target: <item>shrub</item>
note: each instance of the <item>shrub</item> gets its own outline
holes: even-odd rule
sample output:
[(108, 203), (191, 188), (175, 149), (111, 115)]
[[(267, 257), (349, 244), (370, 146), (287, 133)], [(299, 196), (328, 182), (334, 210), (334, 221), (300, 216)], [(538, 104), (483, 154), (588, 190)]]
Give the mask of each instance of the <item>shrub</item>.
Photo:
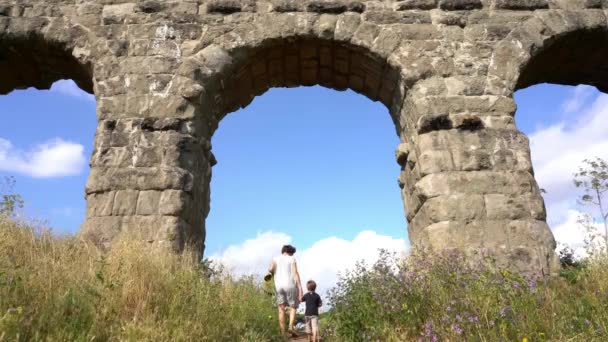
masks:
[(422, 253), (410, 255), (405, 261), (383, 252), (377, 263), (370, 267), (360, 264), (352, 271), (341, 277), (336, 287), (330, 291), (330, 304), (332, 308), (325, 331), (326, 339), (333, 341), (399, 341), (420, 340), (424, 341), (465, 340), (497, 341), (502, 340), (521, 341), (525, 338), (531, 341), (566, 340), (606, 340), (608, 324), (608, 272), (605, 261), (596, 261), (579, 270), (578, 282), (572, 283), (562, 278), (540, 279), (516, 274), (495, 268), (491, 262), (473, 264), (459, 253), (447, 253), (439, 255)]
[(209, 267), (193, 264), (188, 254), (176, 255), (136, 240), (119, 243), (107, 254), (100, 253), (96, 248), (73, 237), (56, 237), (46, 231), (39, 231), (27, 225), (17, 223), (5, 217), (0, 219), (0, 340), (107, 341), (133, 340), (176, 341), (270, 341), (277, 340), (276, 310), (273, 306), (271, 297), (264, 293), (252, 278), (235, 279), (223, 272), (210, 272)]

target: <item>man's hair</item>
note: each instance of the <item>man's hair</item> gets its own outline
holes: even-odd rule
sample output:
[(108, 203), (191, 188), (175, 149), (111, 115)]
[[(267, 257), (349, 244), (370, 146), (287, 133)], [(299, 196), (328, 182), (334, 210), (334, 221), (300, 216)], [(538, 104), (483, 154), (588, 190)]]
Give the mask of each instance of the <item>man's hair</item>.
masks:
[(307, 289), (310, 291), (314, 292), (316, 289), (317, 285), (315, 281), (311, 280), (310, 279), (307, 283)]
[(291, 245), (285, 245), (282, 247), (281, 254), (286, 253), (290, 255), (290, 256), (296, 253), (296, 248)]

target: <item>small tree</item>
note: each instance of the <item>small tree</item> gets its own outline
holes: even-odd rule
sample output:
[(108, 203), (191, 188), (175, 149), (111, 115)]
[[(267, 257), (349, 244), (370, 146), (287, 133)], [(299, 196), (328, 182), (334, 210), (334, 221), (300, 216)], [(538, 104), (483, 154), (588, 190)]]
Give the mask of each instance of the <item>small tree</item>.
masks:
[[(608, 255), (608, 207), (604, 197), (608, 190), (608, 163), (602, 159), (598, 157), (592, 160), (585, 159), (582, 164), (584, 164), (574, 176), (574, 183), (577, 188), (582, 188), (584, 192), (579, 199), (579, 202), (585, 205), (590, 205), (596, 207), (600, 220), (603, 224), (604, 228), (604, 250)], [(593, 225), (595, 215), (588, 215), (586, 220), (588, 231)], [(592, 236), (592, 240), (595, 238)]]
[(23, 208), (24, 201), (20, 195), (12, 193), (15, 185), (15, 181), (14, 177), (5, 177), (4, 181), (0, 185), (0, 215), (12, 217), (14, 216), (17, 210)]

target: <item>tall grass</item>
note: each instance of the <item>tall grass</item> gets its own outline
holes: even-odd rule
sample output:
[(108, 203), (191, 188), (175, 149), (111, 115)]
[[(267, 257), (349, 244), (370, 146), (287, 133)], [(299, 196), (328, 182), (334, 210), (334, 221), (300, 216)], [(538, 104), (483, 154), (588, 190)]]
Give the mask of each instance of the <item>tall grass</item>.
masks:
[(472, 263), (457, 253), (448, 253), (441, 255), (413, 254), (404, 261), (385, 253), (376, 264), (370, 267), (361, 264), (353, 271), (343, 276), (330, 294), (330, 303), (333, 307), (325, 331), (326, 340), (331, 341), (602, 341), (608, 340), (608, 262), (604, 256), (590, 261), (583, 267), (567, 269), (563, 277), (537, 279), (514, 274), (506, 270), (496, 269), (491, 261)]
[[(102, 254), (96, 248), (73, 237), (59, 237), (0, 216), (0, 341), (279, 341), (276, 312), (271, 299), (253, 278), (237, 278), (193, 262), (188, 253), (176, 255), (162, 249), (152, 248), (136, 239), (116, 244), (108, 254)], [(330, 294), (330, 312), (323, 316), (323, 332), (327, 341), (608, 341), (608, 259), (604, 256), (565, 269), (560, 277), (537, 279), (494, 268), (491, 261), (471, 263), (458, 253), (437, 255), (413, 254), (403, 261), (385, 252), (377, 263), (369, 267), (362, 264), (342, 278)]]
[(72, 237), (57, 237), (5, 218), (0, 218), (0, 341), (94, 341), (272, 341), (277, 340), (276, 310), (272, 304), (272, 298), (265, 294), (252, 279), (233, 279), (229, 275), (220, 273), (210, 274), (210, 269), (193, 263), (189, 255), (175, 255), (163, 250), (151, 248), (144, 243), (135, 240), (117, 244), (108, 254), (102, 254), (95, 248)]

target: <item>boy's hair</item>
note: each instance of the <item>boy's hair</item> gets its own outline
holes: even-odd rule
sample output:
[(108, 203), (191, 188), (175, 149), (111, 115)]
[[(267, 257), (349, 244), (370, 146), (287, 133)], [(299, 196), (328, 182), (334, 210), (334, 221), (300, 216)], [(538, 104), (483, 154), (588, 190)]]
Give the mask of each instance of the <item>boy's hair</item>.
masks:
[(296, 248), (291, 245), (285, 245), (282, 247), (281, 254), (286, 253), (290, 255), (291, 256), (296, 253)]
[(310, 279), (307, 283), (307, 289), (310, 291), (314, 292), (316, 289), (317, 285), (315, 281), (311, 280)]

